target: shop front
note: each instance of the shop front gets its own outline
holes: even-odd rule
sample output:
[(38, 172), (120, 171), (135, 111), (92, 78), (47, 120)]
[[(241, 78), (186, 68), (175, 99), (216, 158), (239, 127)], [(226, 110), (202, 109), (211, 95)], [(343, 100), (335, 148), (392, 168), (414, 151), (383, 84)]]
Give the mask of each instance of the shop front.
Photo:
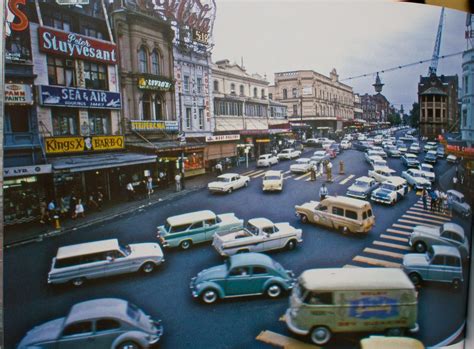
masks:
[(205, 159), (205, 166), (208, 171), (210, 171), (214, 168), (217, 163), (221, 163), (224, 167), (234, 165), (238, 162), (238, 150), (237, 146), (240, 141), (240, 134), (223, 134), (221, 135), (214, 135), (206, 137)]
[(253, 144), (252, 148), (249, 153), (250, 159), (257, 159), (260, 155), (271, 152), (270, 139), (270, 132), (267, 128), (266, 130), (245, 130), (240, 132), (242, 138), (245, 144)]

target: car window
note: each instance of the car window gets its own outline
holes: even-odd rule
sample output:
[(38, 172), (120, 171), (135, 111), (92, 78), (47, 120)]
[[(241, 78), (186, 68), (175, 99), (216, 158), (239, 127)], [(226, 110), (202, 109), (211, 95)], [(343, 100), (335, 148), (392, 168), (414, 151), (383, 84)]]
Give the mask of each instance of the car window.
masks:
[(367, 212), (367, 216), (370, 217), (372, 217), (372, 212), (370, 208)]
[(71, 336), (83, 334), (92, 332), (92, 322), (88, 321), (81, 321), (83, 322), (78, 322), (70, 324), (64, 328), (62, 335), (63, 336)]
[(433, 260), (432, 258), (432, 263), (430, 264), (437, 265), (442, 265), (446, 264), (444, 262), (444, 258), (445, 260), (444, 256), (440, 255), (436, 255), (438, 256), (434, 256)]
[(253, 273), (254, 275), (261, 274), (265, 274), (267, 273), (267, 269), (265, 267), (255, 266), (253, 268)]
[(172, 227), (170, 233), (177, 233), (186, 231), (190, 226), (190, 224), (185, 224), (181, 225), (177, 225)]
[(357, 212), (349, 210), (346, 210), (345, 213), (345, 217), (348, 217), (346, 218), (357, 220), (358, 214), (357, 216)]
[(203, 228), (203, 226), (204, 222), (202, 221), (198, 221), (200, 222), (196, 222), (191, 225), (190, 229), (196, 229)]
[(272, 227), (265, 227), (264, 229), (263, 227), (263, 232), (269, 234), (273, 234), (274, 232), (274, 228)]
[(344, 216), (344, 209), (337, 207), (333, 207), (332, 209), (332, 213), (339, 216)]
[(307, 304), (316, 305), (328, 305), (333, 304), (333, 296), (331, 292), (323, 292), (319, 293), (313, 292), (307, 292), (307, 293), (303, 302)]
[(327, 206), (319, 206), (318, 209), (320, 211), (326, 211), (327, 210)]
[(454, 256), (446, 256), (446, 264), (447, 266), (458, 267), (460, 266), (460, 259)]
[(364, 211), (362, 215), (363, 219), (363, 220), (367, 219), (367, 213), (365, 212)]
[(229, 272), (229, 276), (245, 276), (249, 275), (249, 267), (238, 267), (233, 269)]
[(96, 332), (104, 331), (108, 331), (120, 328), (121, 326), (119, 322), (113, 319), (101, 319), (96, 321)]
[(206, 225), (211, 226), (211, 225), (215, 225), (216, 223), (216, 219), (209, 219), (205, 221)]
[(457, 242), (458, 242), (462, 243), (464, 239), (461, 236), (454, 232), (450, 232), (449, 237), (449, 239), (451, 239)]
[(105, 258), (110, 257), (114, 259), (119, 258), (125, 257), (124, 256), (121, 251), (115, 250), (111, 250), (106, 252), (105, 253)]

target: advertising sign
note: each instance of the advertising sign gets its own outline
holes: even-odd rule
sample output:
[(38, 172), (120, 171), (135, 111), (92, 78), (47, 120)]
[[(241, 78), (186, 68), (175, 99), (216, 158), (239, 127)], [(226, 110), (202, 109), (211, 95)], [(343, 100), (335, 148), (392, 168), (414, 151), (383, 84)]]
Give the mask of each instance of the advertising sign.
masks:
[(216, 142), (225, 141), (240, 140), (240, 134), (231, 134), (227, 135), (218, 135), (206, 136), (206, 142)]
[(157, 77), (139, 76), (138, 81), (138, 86), (140, 89), (149, 90), (168, 91), (172, 89), (173, 83), (168, 79), (164, 77)]
[(64, 87), (43, 85), (39, 85), (39, 103), (44, 106), (57, 106), (61, 107), (66, 106), (70, 107), (87, 108), (120, 109), (121, 109), (121, 97), (120, 93), (107, 91), (84, 89)]
[(33, 104), (33, 102), (31, 86), (27, 84), (5, 84), (5, 104)]
[(157, 130), (174, 131), (178, 131), (178, 121), (172, 121), (150, 120), (131, 120), (131, 126), (132, 130), (139, 131), (153, 131)]
[(44, 27), (38, 27), (39, 47), (40, 51), (53, 54), (81, 59), (90, 61), (94, 61), (109, 64), (117, 64), (116, 45), (112, 43), (100, 40), (74, 33), (69, 33), (55, 29)]
[(52, 168), (51, 164), (45, 164), (43, 165), (24, 166), (12, 167), (8, 167), (4, 168), (4, 177), (8, 177), (27, 176), (43, 174), (50, 173), (52, 172)]
[(124, 148), (124, 136), (98, 136), (86, 137), (72, 136), (70, 137), (45, 137), (45, 145), (46, 153), (49, 154), (74, 153), (90, 151), (94, 151), (115, 150)]

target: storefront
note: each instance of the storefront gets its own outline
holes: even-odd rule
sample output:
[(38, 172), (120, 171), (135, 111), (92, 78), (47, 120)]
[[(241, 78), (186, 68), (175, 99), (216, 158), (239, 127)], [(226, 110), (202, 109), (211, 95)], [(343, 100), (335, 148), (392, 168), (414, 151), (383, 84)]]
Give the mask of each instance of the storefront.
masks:
[(205, 162), (205, 166), (208, 170), (212, 170), (219, 161), (224, 165), (228, 164), (231, 165), (237, 163), (238, 151), (237, 145), (240, 141), (240, 134), (224, 134), (222, 135), (214, 135), (206, 137)]
[(239, 131), (244, 144), (253, 144), (252, 148), (249, 153), (249, 159), (257, 159), (260, 155), (271, 152), (270, 145), (270, 132), (267, 128), (267, 130), (247, 130)]

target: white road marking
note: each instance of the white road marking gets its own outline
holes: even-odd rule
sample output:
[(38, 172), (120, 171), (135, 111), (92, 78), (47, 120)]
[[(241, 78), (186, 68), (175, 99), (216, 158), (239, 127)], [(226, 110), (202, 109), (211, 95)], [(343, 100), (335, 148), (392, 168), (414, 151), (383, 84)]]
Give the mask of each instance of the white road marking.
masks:
[(282, 335), (278, 333), (266, 330), (260, 332), (256, 338), (258, 340), (271, 345), (282, 348), (288, 348), (309, 349), (321, 349), (321, 347), (306, 343), (296, 339)]
[(418, 225), (422, 225), (430, 227), (435, 227), (435, 228), (441, 225), (442, 224), (436, 225), (430, 224), (422, 222), (414, 222), (410, 220), (402, 219), (398, 219), (398, 222), (410, 224), (413, 224), (414, 226)]
[(371, 265), (379, 266), (391, 268), (400, 268), (402, 264), (387, 261), (373, 258), (360, 256), (357, 256), (352, 259), (355, 261)]
[(437, 224), (441, 224), (445, 223), (443, 221), (439, 221), (434, 219), (430, 219), (421, 217), (419, 217), (411, 215), (403, 214), (402, 217), (405, 218), (409, 219), (413, 219), (416, 221), (420, 221), (432, 223)]
[(350, 180), (355, 177), (355, 175), (351, 175), (349, 176), (340, 182), (338, 183), (342, 185), (346, 184), (349, 180)]
[(403, 254), (392, 252), (384, 250), (375, 249), (371, 248), (365, 248), (363, 251), (363, 252), (368, 253), (375, 254), (383, 256), (387, 256), (392, 258), (403, 259)]
[(305, 174), (295, 178), (295, 180), (299, 180), (306, 177), (310, 176), (310, 172), (309, 172)]
[(404, 225), (398, 224), (394, 223), (396, 224), (392, 224), (392, 227), (400, 228), (405, 229), (412, 231), (413, 231), (413, 228), (415, 227)]
[(372, 243), (375, 245), (387, 247), (408, 251), (412, 249), (408, 246), (401, 245), (392, 243), (388, 243), (383, 241), (377, 241), (377, 240)]
[(362, 268), (362, 267), (349, 264), (347, 264), (342, 267), (344, 268)]
[(399, 237), (383, 234), (381, 234), (380, 237), (383, 238), (396, 241), (405, 242), (407, 243), (408, 241), (408, 239), (406, 238)]
[(391, 229), (387, 229), (386, 231), (390, 233), (398, 234), (399, 235), (409, 236), (412, 234), (409, 232), (407, 232), (399, 230)]
[(428, 217), (434, 217), (437, 219), (441, 220), (450, 221), (451, 219), (446, 217), (440, 216), (435, 216), (432, 214), (423, 213), (415, 211), (411, 209), (410, 209), (405, 213), (411, 214), (409, 215), (414, 215)]

